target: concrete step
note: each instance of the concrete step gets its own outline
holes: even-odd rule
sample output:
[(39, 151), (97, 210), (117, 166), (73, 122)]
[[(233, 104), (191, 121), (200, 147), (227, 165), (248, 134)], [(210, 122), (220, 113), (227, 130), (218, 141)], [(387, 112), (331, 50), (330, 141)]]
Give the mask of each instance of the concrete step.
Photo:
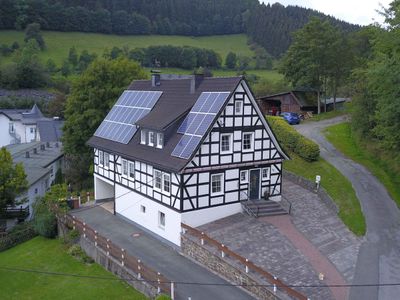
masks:
[(247, 206), (247, 208), (251, 210), (253, 213), (259, 217), (264, 216), (283, 215), (288, 213), (281, 207), (281, 206), (278, 202), (261, 200), (258, 200), (254, 201), (248, 201), (243, 203), (243, 205)]

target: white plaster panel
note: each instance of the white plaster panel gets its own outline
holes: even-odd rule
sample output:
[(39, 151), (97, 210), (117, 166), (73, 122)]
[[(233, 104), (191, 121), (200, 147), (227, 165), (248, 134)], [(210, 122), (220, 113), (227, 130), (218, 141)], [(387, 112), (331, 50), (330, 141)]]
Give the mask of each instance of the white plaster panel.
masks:
[[(250, 115), (252, 110), (252, 107), (249, 105), (245, 105), (244, 108), (244, 114), (246, 115)], [(250, 118), (245, 118), (249, 120), (249, 124), (250, 122)]]
[(224, 155), (222, 156), (221, 156), (220, 160), (221, 164), (231, 163), (232, 161), (232, 155)]
[(209, 181), (209, 173), (199, 173), (199, 182), (201, 183), (205, 183)]
[(225, 118), (225, 127), (233, 127), (233, 119), (234, 118), (229, 117)]
[(229, 116), (233, 115), (233, 106), (229, 105), (227, 107), (226, 105), (225, 113), (228, 117)]
[(238, 127), (243, 125), (243, 123), (242, 118), (238, 117), (236, 117), (235, 120), (235, 126), (239, 126)]
[(240, 151), (242, 146), (241, 147), (241, 142), (234, 142), (234, 151)]
[(215, 205), (222, 204), (223, 202), (223, 197), (221, 196), (219, 197), (211, 198), (211, 205)]
[(241, 160), (241, 154), (239, 153), (235, 153), (234, 156), (234, 162), (240, 162)]
[(245, 119), (244, 117), (244, 121), (243, 126), (250, 126), (251, 124), (251, 118), (250, 117), (246, 117)]
[(230, 181), (225, 183), (225, 193), (226, 195), (227, 191), (231, 191), (239, 189), (238, 188), (238, 180), (234, 181)]
[(225, 193), (225, 202), (228, 203), (226, 202), (231, 202), (238, 201), (238, 192), (227, 192), (229, 193)]
[(210, 161), (209, 156), (204, 156), (202, 157), (201, 158), (201, 166), (205, 166), (209, 165)]
[(218, 164), (218, 155), (212, 155), (211, 158), (211, 164), (214, 165)]
[(245, 153), (247, 154), (243, 154), (242, 159), (244, 161), (252, 161), (253, 159), (253, 155), (250, 153)]
[(207, 207), (209, 203), (208, 204), (209, 198), (207, 196), (205, 197), (201, 197), (198, 199), (198, 203), (199, 207)]
[(199, 185), (199, 195), (208, 195), (209, 193), (209, 185), (207, 184), (205, 185)]
[(211, 151), (213, 154), (218, 153), (219, 153), (219, 144), (212, 144), (211, 147)]
[(229, 169), (231, 170), (226, 170), (225, 174), (225, 178), (226, 180), (233, 179), (234, 179), (238, 178), (239, 172), (239, 170), (237, 169)]

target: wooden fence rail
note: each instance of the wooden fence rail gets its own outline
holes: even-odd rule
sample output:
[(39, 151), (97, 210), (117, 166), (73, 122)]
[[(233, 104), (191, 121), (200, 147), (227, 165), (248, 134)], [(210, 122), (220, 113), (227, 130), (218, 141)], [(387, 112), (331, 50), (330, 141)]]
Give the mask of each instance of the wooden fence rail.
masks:
[(279, 279), (268, 272), (257, 266), (252, 262), (236, 253), (232, 251), (225, 245), (210, 237), (206, 234), (186, 224), (182, 223), (181, 226), (183, 230), (200, 239), (201, 246), (205, 244), (215, 247), (220, 252), (222, 257), (229, 256), (229, 257), (238, 261), (243, 264), (246, 272), (252, 271), (265, 278), (273, 286), (274, 292), (279, 288), (287, 294), (300, 300), (307, 300), (308, 298), (302, 294), (286, 285)]
[(136, 274), (139, 280), (145, 281), (156, 289), (158, 293), (164, 293), (171, 296), (171, 281), (161, 274), (160, 273), (145, 265), (138, 259), (131, 255), (126, 253), (125, 249), (123, 249), (109, 239), (101, 235), (87, 224), (74, 216), (66, 215), (64, 218), (64, 222), (67, 226), (76, 230), (87, 239), (94, 243), (96, 247), (101, 249), (109, 256), (120, 262), (121, 265), (129, 269)]

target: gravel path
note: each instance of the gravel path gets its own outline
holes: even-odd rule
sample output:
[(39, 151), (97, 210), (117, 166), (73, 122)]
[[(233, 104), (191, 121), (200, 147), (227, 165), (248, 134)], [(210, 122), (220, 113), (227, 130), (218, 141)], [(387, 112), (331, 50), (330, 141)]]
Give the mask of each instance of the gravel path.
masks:
[[(400, 212), (394, 201), (390, 197), (382, 184), (363, 166), (347, 158), (333, 147), (324, 137), (321, 131), (325, 127), (345, 121), (343, 116), (324, 121), (304, 123), (294, 127), (301, 133), (319, 144), (322, 157), (337, 168), (340, 172), (350, 180), (359, 200), (366, 219), (367, 232), (359, 252), (353, 284), (358, 285), (368, 285), (400, 283)], [(349, 299), (354, 300), (376, 299), (385, 300), (399, 299), (400, 291), (400, 284), (390, 286), (360, 286), (351, 288)]]

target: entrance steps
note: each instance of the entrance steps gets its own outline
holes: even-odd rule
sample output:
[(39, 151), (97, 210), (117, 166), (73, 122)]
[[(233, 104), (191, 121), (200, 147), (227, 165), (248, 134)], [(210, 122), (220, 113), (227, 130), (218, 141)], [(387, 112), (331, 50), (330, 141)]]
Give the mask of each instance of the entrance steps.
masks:
[(258, 217), (268, 216), (283, 215), (288, 214), (288, 212), (283, 208), (279, 202), (277, 202), (270, 200), (265, 200), (261, 199), (259, 200), (249, 200), (242, 202), (242, 206), (245, 212), (250, 215), (257, 218)]

